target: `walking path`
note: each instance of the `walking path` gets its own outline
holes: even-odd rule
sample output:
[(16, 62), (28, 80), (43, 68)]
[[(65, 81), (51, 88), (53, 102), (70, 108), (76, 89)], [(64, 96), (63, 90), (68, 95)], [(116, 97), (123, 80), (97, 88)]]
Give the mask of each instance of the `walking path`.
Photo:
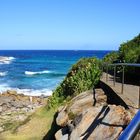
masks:
[(103, 82), (109, 86), (116, 94), (117, 92), (117, 95), (121, 97), (126, 104), (130, 107), (137, 109), (139, 108), (139, 101), (140, 99), (139, 94), (140, 90), (139, 92), (139, 86), (132, 85), (128, 84), (124, 84), (123, 95), (121, 92), (122, 87), (122, 83), (116, 82), (115, 83), (115, 87), (114, 84), (113, 75), (112, 77), (109, 73), (108, 75), (108, 79), (106, 73), (103, 73), (101, 80)]

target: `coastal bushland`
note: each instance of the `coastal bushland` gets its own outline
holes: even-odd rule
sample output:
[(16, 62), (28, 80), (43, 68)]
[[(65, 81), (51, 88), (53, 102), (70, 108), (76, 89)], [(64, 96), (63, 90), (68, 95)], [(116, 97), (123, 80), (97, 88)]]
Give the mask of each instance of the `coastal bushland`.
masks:
[[(135, 37), (131, 40), (125, 42), (121, 44), (120, 45), (119, 50), (117, 51), (112, 52), (106, 55), (103, 59), (103, 63), (109, 63), (107, 64), (116, 63), (140, 63), (140, 33), (139, 35)], [(140, 68), (136, 67), (125, 66), (125, 73), (127, 74), (129, 81), (133, 79), (134, 81), (134, 78), (137, 82), (137, 80), (140, 75)], [(120, 67), (122, 66), (118, 66), (117, 69), (121, 74), (121, 72), (122, 68)], [(110, 72), (112, 69), (113, 71), (113, 67), (109, 67)]]
[(75, 64), (74, 64), (68, 73), (65, 78), (56, 89), (57, 90), (54, 90), (53, 94), (50, 98), (49, 96), (48, 104), (48, 108), (54, 107), (57, 106), (62, 103), (66, 102), (72, 98), (73, 97), (79, 94), (84, 91), (88, 90), (95, 87), (98, 83), (100, 79), (101, 73), (101, 67), (100, 69), (101, 62), (99, 59), (95, 58), (82, 58)]
[(109, 63), (113, 63), (115, 60), (115, 63), (118, 59), (119, 62), (134, 63), (140, 63), (140, 33), (139, 35), (135, 37), (131, 40), (128, 41), (121, 44), (120, 45), (119, 50), (115, 52), (112, 52), (106, 55), (103, 59), (103, 61)]

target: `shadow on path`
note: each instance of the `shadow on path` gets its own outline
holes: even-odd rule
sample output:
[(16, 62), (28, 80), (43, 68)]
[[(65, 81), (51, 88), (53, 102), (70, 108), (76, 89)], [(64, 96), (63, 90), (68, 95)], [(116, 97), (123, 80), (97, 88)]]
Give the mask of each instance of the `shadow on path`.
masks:
[(118, 94), (114, 92), (108, 85), (101, 81), (100, 80), (100, 85), (103, 90), (104, 90), (105, 94), (107, 97), (107, 103), (110, 104), (120, 105), (126, 108), (127, 110), (129, 108), (127, 104), (117, 95)]

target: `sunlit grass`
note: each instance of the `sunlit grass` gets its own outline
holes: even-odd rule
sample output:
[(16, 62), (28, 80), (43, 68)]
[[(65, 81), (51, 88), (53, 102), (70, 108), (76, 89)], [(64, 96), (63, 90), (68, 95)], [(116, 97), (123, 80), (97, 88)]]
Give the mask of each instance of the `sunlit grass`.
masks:
[(29, 116), (29, 118), (24, 121), (17, 126), (15, 123), (15, 127), (16, 126), (14, 130), (9, 130), (4, 132), (0, 134), (0, 140), (42, 140), (42, 138), (46, 135), (48, 131), (51, 127), (51, 126), (53, 119), (54, 113), (55, 115), (55, 110), (53, 109), (47, 110), (46, 107), (41, 107), (43, 108), (38, 109), (33, 115)]

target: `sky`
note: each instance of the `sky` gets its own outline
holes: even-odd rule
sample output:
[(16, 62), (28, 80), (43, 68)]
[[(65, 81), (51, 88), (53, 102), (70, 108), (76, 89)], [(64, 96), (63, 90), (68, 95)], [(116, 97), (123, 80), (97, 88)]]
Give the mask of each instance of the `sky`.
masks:
[(0, 0), (0, 50), (13, 49), (19, 50), (25, 49), (53, 49), (72, 50), (70, 49), (79, 50), (117, 50), (121, 43), (131, 39), (136, 36), (140, 33), (140, 0)]

